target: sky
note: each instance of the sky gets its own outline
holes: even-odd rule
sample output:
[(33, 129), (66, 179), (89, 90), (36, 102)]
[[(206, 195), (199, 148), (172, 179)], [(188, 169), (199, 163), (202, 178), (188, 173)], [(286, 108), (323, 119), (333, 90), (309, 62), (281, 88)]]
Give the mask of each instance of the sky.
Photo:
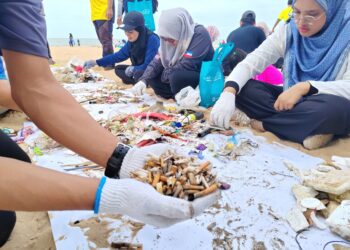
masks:
[[(239, 26), (239, 21), (243, 12), (247, 10), (252, 10), (256, 12), (257, 18), (256, 22), (265, 21), (271, 29), (276, 20), (279, 13), (287, 4), (287, 0), (158, 0), (159, 4), (158, 12), (155, 15), (155, 20), (157, 24), (159, 15), (162, 10), (178, 7), (183, 7), (187, 9), (196, 23), (204, 25), (216, 25), (219, 29), (221, 39), (225, 39), (231, 31)], [(46, 15), (48, 34), (48, 38), (67, 38), (69, 33), (73, 34), (75, 38), (96, 38), (95, 30), (90, 18), (90, 0), (44, 0), (45, 11)], [(125, 38), (123, 31), (114, 29), (114, 37), (118, 39)]]

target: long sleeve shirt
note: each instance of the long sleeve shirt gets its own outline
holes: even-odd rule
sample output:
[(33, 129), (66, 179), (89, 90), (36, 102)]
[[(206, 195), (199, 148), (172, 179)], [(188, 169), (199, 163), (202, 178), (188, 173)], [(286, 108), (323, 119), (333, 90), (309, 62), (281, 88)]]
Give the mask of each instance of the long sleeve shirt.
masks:
[(173, 66), (165, 69), (162, 64), (160, 57), (156, 56), (152, 62), (149, 65), (140, 80), (145, 80), (147, 83), (147, 80), (155, 78), (161, 74), (162, 74), (161, 79), (164, 82), (168, 83), (170, 76), (174, 71), (184, 69), (182, 70), (195, 71), (200, 72), (202, 62), (212, 60), (214, 52), (209, 34), (207, 30), (201, 25), (197, 25), (195, 28), (193, 37), (187, 50), (179, 61)]
[[(113, 54), (109, 55), (97, 60), (96, 61), (99, 66), (104, 67), (109, 65), (113, 65), (120, 62), (124, 61), (130, 58), (130, 44), (128, 41), (119, 51)], [(160, 42), (158, 36), (154, 34), (152, 34), (148, 39), (147, 46), (144, 63), (140, 65), (133, 65), (137, 71), (141, 70), (145, 70), (149, 64), (153, 59), (157, 53), (160, 45)]]
[[(238, 84), (240, 91), (248, 81), (248, 80), (263, 72), (267, 66), (275, 63), (280, 57), (284, 57), (286, 49), (287, 37), (287, 25), (283, 25), (275, 32), (270, 36), (253, 52), (248, 55), (245, 60), (238, 64), (228, 77), (225, 82), (234, 82)], [(315, 81), (310, 78), (310, 84), (318, 90), (317, 94), (332, 94), (346, 98), (350, 100), (350, 53), (349, 53), (346, 60), (334, 81)]]

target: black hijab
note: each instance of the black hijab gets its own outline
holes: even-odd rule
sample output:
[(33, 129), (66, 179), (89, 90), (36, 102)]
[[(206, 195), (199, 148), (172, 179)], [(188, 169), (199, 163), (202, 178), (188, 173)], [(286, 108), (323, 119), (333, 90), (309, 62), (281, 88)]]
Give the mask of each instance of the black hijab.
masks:
[(134, 42), (129, 42), (130, 46), (130, 59), (132, 63), (133, 67), (134, 66), (142, 65), (144, 62), (147, 49), (148, 40), (150, 35), (154, 34), (153, 32), (149, 30), (144, 26), (139, 26), (134, 29), (139, 33), (138, 39)]

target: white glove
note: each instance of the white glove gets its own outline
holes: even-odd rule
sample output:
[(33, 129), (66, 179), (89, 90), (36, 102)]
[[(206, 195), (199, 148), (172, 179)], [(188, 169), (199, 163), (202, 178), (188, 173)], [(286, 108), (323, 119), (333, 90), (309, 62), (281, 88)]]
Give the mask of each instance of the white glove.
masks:
[(230, 127), (230, 121), (232, 117), (235, 110), (235, 95), (229, 92), (223, 92), (218, 100), (215, 104), (211, 112), (210, 116), (210, 120), (212, 124), (219, 127), (223, 127), (227, 129), (231, 128)]
[(83, 66), (85, 69), (89, 69), (97, 65), (96, 60), (89, 60), (85, 62)]
[(147, 84), (142, 81), (140, 81), (134, 85), (131, 90), (131, 92), (135, 95), (143, 95), (145, 91), (147, 86), (145, 85)]
[(133, 76), (134, 68), (134, 66), (128, 66), (125, 70), (125, 72), (126, 76), (131, 77)]
[[(195, 200), (191, 202), (163, 195), (159, 193), (150, 185), (131, 179), (120, 179), (120, 180), (103, 177), (100, 184), (96, 197), (94, 209), (95, 213), (124, 214), (148, 224), (160, 227), (167, 227), (174, 224), (194, 217), (200, 214), (207, 208), (215, 203), (220, 197), (220, 191), (215, 192), (207, 196)], [(105, 181), (104, 185), (101, 184)]]
[(130, 173), (138, 169), (142, 169), (144, 166), (149, 155), (152, 154), (158, 156), (159, 156), (164, 153), (168, 150), (173, 149), (170, 145), (166, 144), (156, 144), (154, 145), (148, 146), (140, 148), (135, 147), (130, 149), (126, 155), (123, 161), (119, 174), (120, 178), (130, 178)]

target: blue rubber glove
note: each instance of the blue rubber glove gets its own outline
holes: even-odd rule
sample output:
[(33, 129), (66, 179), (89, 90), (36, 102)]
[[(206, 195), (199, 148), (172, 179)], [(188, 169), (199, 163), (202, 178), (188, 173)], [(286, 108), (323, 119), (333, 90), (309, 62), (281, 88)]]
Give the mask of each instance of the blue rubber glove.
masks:
[(83, 67), (86, 69), (89, 69), (97, 65), (96, 60), (89, 60), (85, 62)]
[(134, 66), (130, 66), (126, 68), (125, 71), (126, 76), (131, 77), (132, 77), (135, 69)]

